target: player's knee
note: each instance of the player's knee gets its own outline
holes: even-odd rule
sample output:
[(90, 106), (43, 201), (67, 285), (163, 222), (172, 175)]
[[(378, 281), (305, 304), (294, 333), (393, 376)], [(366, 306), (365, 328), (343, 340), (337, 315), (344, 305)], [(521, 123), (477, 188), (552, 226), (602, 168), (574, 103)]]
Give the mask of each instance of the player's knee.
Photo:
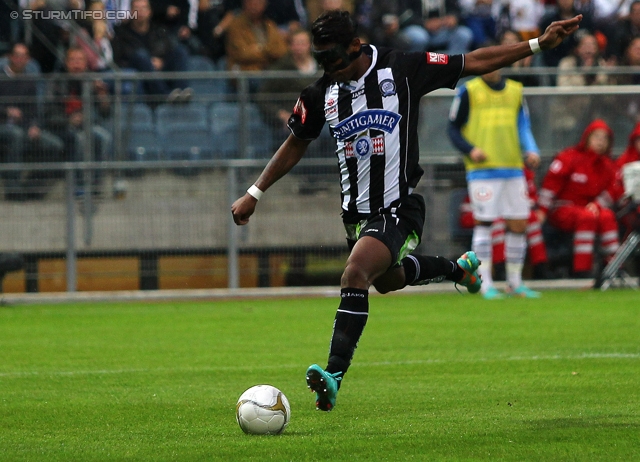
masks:
[(616, 218), (615, 214), (611, 209), (607, 208), (604, 208), (600, 210), (600, 221), (603, 222), (609, 223), (614, 222), (616, 222)]
[(350, 287), (351, 288), (358, 288), (367, 289), (371, 285), (369, 281), (366, 273), (363, 268), (359, 265), (353, 262), (347, 262), (347, 264), (341, 278), (341, 284), (342, 288)]
[(528, 223), (526, 219), (521, 219), (523, 220), (507, 220), (507, 228), (510, 232), (518, 234), (523, 234), (526, 232)]
[(577, 221), (581, 229), (591, 229), (595, 230), (596, 228), (598, 217), (590, 211), (585, 209), (580, 212)]

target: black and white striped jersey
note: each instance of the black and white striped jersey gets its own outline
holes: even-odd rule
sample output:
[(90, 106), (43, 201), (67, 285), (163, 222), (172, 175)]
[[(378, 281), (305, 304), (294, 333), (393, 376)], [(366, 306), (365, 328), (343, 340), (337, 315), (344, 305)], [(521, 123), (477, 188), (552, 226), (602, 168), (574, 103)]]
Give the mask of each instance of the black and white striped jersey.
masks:
[(423, 95), (438, 88), (454, 88), (463, 70), (463, 55), (450, 56), (436, 53), (410, 53), (364, 45), (362, 51), (372, 58), (371, 66), (357, 82), (338, 83), (325, 76), (303, 90), (287, 124), (295, 137), (308, 140), (317, 139), (326, 121), (337, 144), (337, 154), (341, 178), (343, 218), (346, 223), (355, 223), (375, 211), (412, 192), (424, 172), (419, 165), (418, 128), (419, 101)]

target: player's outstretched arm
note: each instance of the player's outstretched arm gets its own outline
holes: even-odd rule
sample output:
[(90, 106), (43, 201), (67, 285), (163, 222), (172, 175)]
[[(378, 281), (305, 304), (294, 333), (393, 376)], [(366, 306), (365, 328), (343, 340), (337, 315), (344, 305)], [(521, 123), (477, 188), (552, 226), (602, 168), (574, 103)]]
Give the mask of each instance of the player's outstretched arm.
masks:
[[(291, 170), (300, 160), (304, 154), (310, 141), (300, 139), (290, 135), (275, 153), (257, 180), (254, 184), (260, 191), (264, 192), (273, 184)], [(254, 212), (258, 200), (253, 196), (247, 192), (233, 203), (231, 210), (234, 222), (238, 225), (244, 225), (248, 223), (250, 217)]]
[[(481, 48), (466, 54), (464, 68), (461, 76), (478, 75), (482, 75), (509, 65), (524, 58), (533, 54), (532, 46), (529, 41), (525, 41), (511, 45), (503, 45)], [(556, 47), (568, 36), (572, 34), (579, 28), (579, 24), (582, 19), (582, 15), (578, 15), (570, 19), (552, 22), (541, 36), (536, 40), (541, 50), (551, 49)]]

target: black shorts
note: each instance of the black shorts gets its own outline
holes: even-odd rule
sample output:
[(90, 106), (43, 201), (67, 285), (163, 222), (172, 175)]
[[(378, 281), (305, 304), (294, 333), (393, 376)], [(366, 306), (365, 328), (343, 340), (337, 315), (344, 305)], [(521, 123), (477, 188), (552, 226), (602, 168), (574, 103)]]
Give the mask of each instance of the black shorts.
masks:
[(425, 205), (423, 197), (414, 193), (393, 202), (389, 207), (382, 208), (357, 223), (344, 223), (347, 236), (347, 243), (351, 252), (358, 239), (364, 236), (371, 236), (382, 242), (391, 252), (393, 264), (398, 264), (403, 258), (414, 250), (420, 242), (423, 230), (425, 215)]

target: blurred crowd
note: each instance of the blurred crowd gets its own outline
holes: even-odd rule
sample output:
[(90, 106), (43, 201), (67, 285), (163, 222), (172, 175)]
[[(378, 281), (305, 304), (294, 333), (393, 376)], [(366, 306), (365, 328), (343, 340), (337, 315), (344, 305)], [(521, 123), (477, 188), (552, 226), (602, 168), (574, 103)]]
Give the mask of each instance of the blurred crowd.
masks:
[[(287, 44), (296, 32), (308, 29), (313, 20), (325, 10), (346, 9), (353, 13), (363, 39), (371, 44), (415, 51), (443, 51), (450, 54), (462, 53), (491, 44), (525, 40), (539, 35), (552, 21), (582, 14), (581, 31), (553, 50), (543, 52), (538, 59), (521, 61), (518, 66), (558, 66), (562, 68), (591, 66), (640, 65), (640, 0), (253, 0), (1, 0), (0, 5), (0, 55), (10, 52), (10, 43), (27, 42), (32, 56), (42, 73), (64, 71), (64, 50), (72, 47), (81, 48), (87, 56), (89, 70), (96, 71), (119, 68), (153, 72), (187, 70), (189, 55), (207, 56), (219, 69), (266, 70), (287, 54)], [(583, 81), (557, 82), (564, 85), (610, 83), (597, 74), (587, 76)], [(171, 93), (177, 83), (158, 82), (146, 91)], [(12, 19), (11, 12), (29, 10), (32, 20)], [(60, 16), (57, 12), (87, 10), (95, 14)], [(622, 83), (638, 83), (638, 74), (626, 77)]]

